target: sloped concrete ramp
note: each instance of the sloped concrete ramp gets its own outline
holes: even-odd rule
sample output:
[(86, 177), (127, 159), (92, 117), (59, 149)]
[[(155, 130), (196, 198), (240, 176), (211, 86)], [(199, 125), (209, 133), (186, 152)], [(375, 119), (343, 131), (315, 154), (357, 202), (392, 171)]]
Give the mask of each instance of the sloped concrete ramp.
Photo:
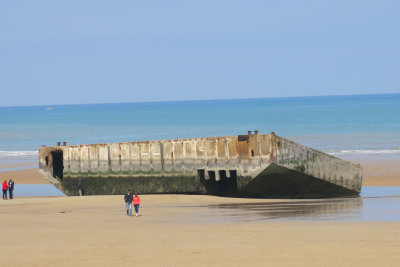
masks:
[(243, 194), (244, 195), (257, 197), (278, 198), (312, 198), (331, 197), (351, 195), (356, 195), (360, 193), (357, 191), (348, 189), (312, 176), (272, 163), (268, 167), (241, 189)]

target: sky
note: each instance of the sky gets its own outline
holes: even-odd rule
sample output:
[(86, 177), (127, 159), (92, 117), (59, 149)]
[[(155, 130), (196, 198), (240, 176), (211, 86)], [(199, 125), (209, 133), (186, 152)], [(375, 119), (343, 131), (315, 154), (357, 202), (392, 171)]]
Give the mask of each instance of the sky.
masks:
[(57, 1), (47, 0), (25, 1), (0, 0), (0, 106), (41, 105), (194, 100), (360, 94), (400, 93), (400, 1), (339, 0), (335, 1), (259, 1), (255, 0), (237, 1), (211, 0), (187, 1), (133, 1), (83, 1), (79, 0)]

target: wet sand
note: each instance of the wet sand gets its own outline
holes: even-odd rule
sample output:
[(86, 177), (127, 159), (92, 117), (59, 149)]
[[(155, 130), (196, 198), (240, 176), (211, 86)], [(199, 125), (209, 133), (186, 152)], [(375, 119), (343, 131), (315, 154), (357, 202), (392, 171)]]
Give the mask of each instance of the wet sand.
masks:
[(0, 163), (0, 171), (4, 169), (11, 168), (26, 167), (37, 166), (37, 164), (36, 162), (32, 162), (28, 163), (26, 162), (22, 162), (24, 163)]
[[(48, 184), (50, 183), (39, 174), (39, 169), (37, 168), (33, 168), (31, 169), (16, 170), (8, 171), (1, 171), (1, 168), (0, 171), (0, 179), (2, 183), (5, 180), (13, 179), (16, 185), (19, 184)], [(9, 168), (13, 168), (8, 166), (3, 169)]]
[[(228, 222), (212, 221), (213, 215), (206, 207), (198, 208), (200, 202), (203, 206), (219, 204), (241, 203), (244, 199), (224, 198), (209, 196), (177, 195), (142, 195), (141, 217), (126, 217), (122, 196), (59, 197), (55, 198), (18, 198), (11, 201), (1, 201), (0, 208), (3, 241), (0, 246), (2, 263), (12, 263), (12, 266), (125, 266), (130, 265), (159, 266), (357, 266), (397, 266), (400, 257), (399, 235), (400, 237), (400, 222), (314, 222), (294, 221), (288, 222), (264, 221)], [(247, 203), (257, 203), (266, 200), (246, 199)], [(198, 219), (205, 217), (209, 218), (206, 223)], [(267, 200), (273, 202), (279, 200)]]

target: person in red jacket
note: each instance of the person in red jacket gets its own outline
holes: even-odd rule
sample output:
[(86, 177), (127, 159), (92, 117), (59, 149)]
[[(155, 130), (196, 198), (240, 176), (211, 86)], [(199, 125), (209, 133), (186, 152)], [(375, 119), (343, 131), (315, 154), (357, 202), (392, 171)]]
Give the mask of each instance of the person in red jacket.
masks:
[(135, 216), (138, 216), (138, 212), (140, 203), (140, 198), (137, 194), (136, 192), (133, 198), (133, 203), (135, 210), (135, 214), (136, 212)]
[(5, 179), (2, 186), (3, 194), (3, 200), (7, 200), (7, 196), (8, 184), (6, 180)]

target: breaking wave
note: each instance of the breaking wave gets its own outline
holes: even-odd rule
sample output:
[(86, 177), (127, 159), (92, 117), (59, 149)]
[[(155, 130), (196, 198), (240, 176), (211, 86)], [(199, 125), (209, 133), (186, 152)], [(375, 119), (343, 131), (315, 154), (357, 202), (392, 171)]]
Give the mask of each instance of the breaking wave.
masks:
[(382, 154), (382, 155), (386, 154), (389, 155), (396, 154), (400, 154), (400, 149), (393, 149), (391, 150), (338, 150), (324, 151), (327, 153), (333, 155), (377, 155)]
[(38, 151), (0, 151), (0, 159), (37, 159), (38, 157)]

